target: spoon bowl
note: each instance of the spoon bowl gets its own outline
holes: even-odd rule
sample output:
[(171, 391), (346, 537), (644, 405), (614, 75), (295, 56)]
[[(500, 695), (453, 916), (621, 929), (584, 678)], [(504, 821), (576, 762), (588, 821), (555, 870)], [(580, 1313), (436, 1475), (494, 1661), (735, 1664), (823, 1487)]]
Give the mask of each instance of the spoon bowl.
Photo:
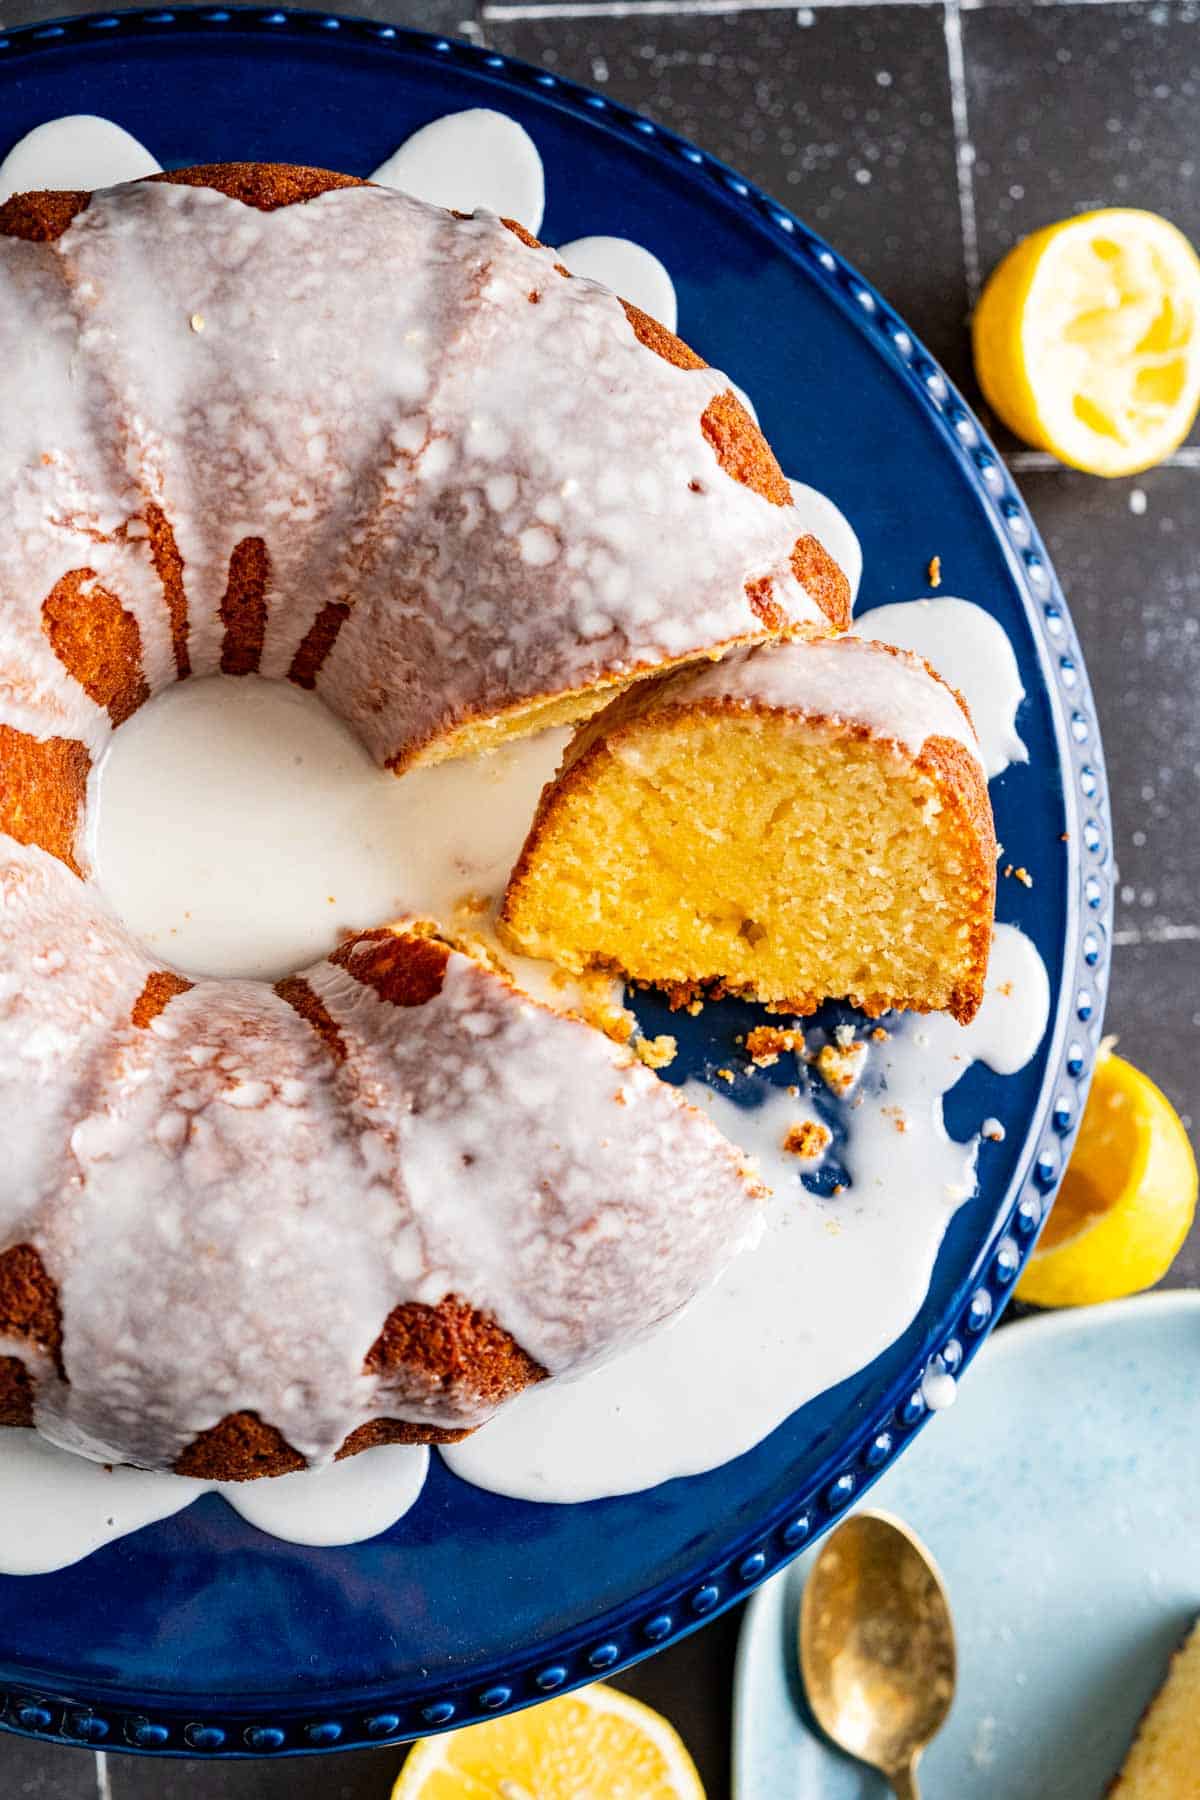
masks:
[(917, 1800), (916, 1766), (920, 1755), (946, 1719), (953, 1699), (956, 1676), (956, 1646), (949, 1602), (940, 1573), (920, 1540), (904, 1524), (882, 1513), (864, 1511), (849, 1517), (826, 1538), (809, 1572), (802, 1596), (799, 1635), (800, 1664), (807, 1698), (816, 1722), (835, 1745), (884, 1774), (896, 1794)]

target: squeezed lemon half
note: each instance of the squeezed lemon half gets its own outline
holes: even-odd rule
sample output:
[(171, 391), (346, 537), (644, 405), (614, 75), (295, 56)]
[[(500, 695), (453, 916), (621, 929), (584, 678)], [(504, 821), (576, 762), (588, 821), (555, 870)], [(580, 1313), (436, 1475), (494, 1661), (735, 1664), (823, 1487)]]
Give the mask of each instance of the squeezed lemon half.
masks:
[(1017, 1297), (1041, 1306), (1084, 1305), (1128, 1296), (1155, 1284), (1169, 1269), (1192, 1224), (1197, 1198), (1197, 1167), (1188, 1136), (1174, 1108), (1157, 1087), (1128, 1062), (1110, 1053), (1098, 1062), (1076, 1144), (1049, 1219), (1016, 1289)]
[(611, 1686), (598, 1684), (523, 1711), (416, 1743), (393, 1789), (392, 1800), (596, 1800), (705, 1800), (702, 1785), (682, 1740), (665, 1718)]
[(1085, 471), (1109, 477), (1133, 474), (1159, 462), (1186, 438), (1200, 405), (1200, 261), (1185, 235), (1158, 214), (1132, 209), (1105, 209), (1062, 221), (1026, 237), (1004, 258), (987, 283), (972, 322), (975, 368), (985, 398), (1006, 424), (1027, 443)]

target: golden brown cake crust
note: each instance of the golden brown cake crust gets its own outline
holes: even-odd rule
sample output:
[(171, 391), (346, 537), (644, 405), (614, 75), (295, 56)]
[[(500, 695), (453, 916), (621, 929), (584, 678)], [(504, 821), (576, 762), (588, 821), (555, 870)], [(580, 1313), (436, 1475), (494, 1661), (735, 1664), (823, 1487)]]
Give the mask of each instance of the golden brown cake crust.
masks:
[(131, 1010), (131, 1024), (140, 1029), (148, 1029), (153, 1022), (163, 1011), (172, 999), (192, 989), (194, 985), (189, 979), (173, 971), (152, 971)]
[(98, 581), (95, 570), (85, 567), (64, 574), (42, 603), (42, 627), (58, 659), (94, 702), (108, 713), (114, 727), (126, 721), (150, 695), (143, 675), (141, 633), (135, 616)]
[(0, 1252), (0, 1339), (16, 1339), (47, 1355), (61, 1368), (62, 1326), (56, 1289), (37, 1250), (27, 1243), (20, 1243)]
[(22, 1361), (15, 1357), (0, 1357), (0, 1427), (29, 1428), (34, 1425), (33, 1389), (28, 1371)]
[(37, 846), (64, 863), (76, 876), (83, 874), (76, 857), (76, 842), (92, 763), (84, 744), (60, 737), (40, 739), (0, 723), (0, 831), (21, 844)]

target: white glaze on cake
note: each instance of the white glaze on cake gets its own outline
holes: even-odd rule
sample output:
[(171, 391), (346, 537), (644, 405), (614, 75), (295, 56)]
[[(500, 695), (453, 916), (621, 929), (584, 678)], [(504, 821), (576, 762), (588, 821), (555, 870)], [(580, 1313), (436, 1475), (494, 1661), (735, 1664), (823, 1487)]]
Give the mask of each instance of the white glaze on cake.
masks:
[[(969, 718), (952, 690), (930, 673), (922, 659), (906, 651), (881, 655), (878, 645), (865, 638), (845, 637), (798, 641), (734, 652), (719, 661), (690, 668), (670, 677), (661, 692), (672, 706), (710, 701), (747, 708), (764, 707), (851, 728), (860, 727), (916, 757), (930, 737), (947, 738), (961, 745), (978, 761), (981, 752)], [(613, 754), (625, 758), (636, 754), (636, 746), (624, 745), (618, 735), (609, 746)]]
[(494, 1317), (552, 1374), (589, 1363), (678, 1309), (760, 1226), (734, 1152), (649, 1071), (579, 1020), (548, 1012), (466, 957), (451, 955), (440, 992), (419, 1007), (392, 1005), (347, 969), (323, 961), (305, 973), (346, 1048), (339, 1065), (310, 1025), (262, 983), (204, 981), (174, 998), (146, 1030), (128, 1022), (149, 965), (97, 899), (85, 932), (63, 926), (62, 896), (81, 892), (75, 878), (41, 852), (7, 845), (1, 866), (0, 1110), (21, 1121), (0, 1180), (0, 1244), (32, 1243), (60, 1294), (66, 1381), (18, 1340), (0, 1344), (34, 1366), (38, 1427), (55, 1442), (98, 1458), (169, 1468), (192, 1439), (232, 1410), (254, 1410), (312, 1463), (324, 1462), (362, 1420), (385, 1415), (448, 1428), (477, 1423), (489, 1410), (464, 1386), (436, 1383), (411, 1370), (377, 1378), (363, 1365), (392, 1308), (404, 1300), (433, 1305), (452, 1293)]
[[(853, 629), (861, 636), (893, 644), (928, 658), (942, 676), (964, 696), (972, 716), (989, 780), (1012, 764), (1028, 761), (1028, 752), (1016, 729), (1016, 715), (1025, 695), (1013, 647), (1000, 623), (975, 603), (948, 595), (873, 608), (856, 618)], [(838, 557), (839, 543), (823, 538), (832, 555)]]
[(540, 232), (545, 204), (544, 163), (531, 136), (517, 121), (491, 108), (472, 108), (439, 117), (416, 131), (369, 176), (371, 181), (403, 191), (416, 198), (444, 208), (467, 212), (481, 208), (516, 221), (534, 236)]
[(76, 114), (49, 121), (26, 134), (0, 162), (0, 204), (15, 193), (39, 190), (92, 190), (142, 178), (158, 171), (161, 165), (141, 143), (115, 122), (96, 115)]
[[(351, 608), (318, 677), (318, 689), (381, 763), (401, 761), (464, 721), (762, 633), (745, 584), (767, 579), (775, 602), (799, 622), (823, 619), (790, 569), (801, 521), (726, 475), (699, 427), (706, 406), (729, 385), (711, 369), (679, 370), (638, 343), (618, 300), (555, 273), (553, 252), (527, 247), (489, 215), (462, 222), (386, 189), (346, 189), (266, 215), (208, 189), (152, 184), (99, 193), (54, 245), (0, 240), (0, 491), (9, 525), (0, 548), (0, 577), (11, 596), (0, 635), (0, 703), (12, 720), (96, 742), (108, 721), (58, 666), (40, 625), (41, 602), (67, 571), (89, 567), (137, 619), (152, 689), (172, 674), (167, 611), (144, 541), (146, 505), (163, 507), (185, 562), (192, 673), (215, 672), (224, 641), (220, 611), (236, 546), (261, 538), (271, 562), (262, 674), (284, 677), (318, 616), (335, 603)], [(338, 281), (331, 286), (329, 252), (336, 242)]]

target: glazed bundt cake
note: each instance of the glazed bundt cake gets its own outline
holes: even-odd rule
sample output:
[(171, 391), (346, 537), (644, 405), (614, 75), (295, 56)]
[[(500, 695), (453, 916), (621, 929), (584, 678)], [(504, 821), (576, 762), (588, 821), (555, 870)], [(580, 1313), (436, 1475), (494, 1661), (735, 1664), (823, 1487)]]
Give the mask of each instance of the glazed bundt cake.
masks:
[(712, 991), (740, 993), (802, 1015), (829, 998), (848, 999), (871, 1015), (893, 1007), (948, 1011), (965, 1023), (981, 1001), (991, 939), (996, 849), (985, 776), (966, 705), (918, 656), (847, 635), (753, 649), (631, 691), (579, 729), (543, 799), (503, 902), (502, 932), (515, 948), (577, 970), (600, 966), (673, 989), (682, 1000)]
[(105, 192), (20, 196), (0, 206), (0, 1103), (10, 1130), (0, 1183), (0, 1423), (30, 1425), (89, 1456), (230, 1479), (277, 1473), (383, 1441), (436, 1441), (476, 1426), (508, 1393), (601, 1357), (685, 1304), (756, 1229), (759, 1189), (713, 1126), (595, 1030), (526, 999), (493, 967), (417, 925), (361, 933), (313, 968), (277, 983), (191, 979), (146, 957), (95, 886), (89, 845), (98, 768), (111, 736), (150, 697), (188, 675), (260, 673), (311, 688), (395, 771), (588, 713), (636, 679), (737, 646), (847, 622), (846, 580), (797, 516), (772, 454), (722, 378), (653, 321), (558, 267), (553, 254), (491, 216), (459, 218), (391, 192), (311, 170), (240, 165), (187, 171)]

